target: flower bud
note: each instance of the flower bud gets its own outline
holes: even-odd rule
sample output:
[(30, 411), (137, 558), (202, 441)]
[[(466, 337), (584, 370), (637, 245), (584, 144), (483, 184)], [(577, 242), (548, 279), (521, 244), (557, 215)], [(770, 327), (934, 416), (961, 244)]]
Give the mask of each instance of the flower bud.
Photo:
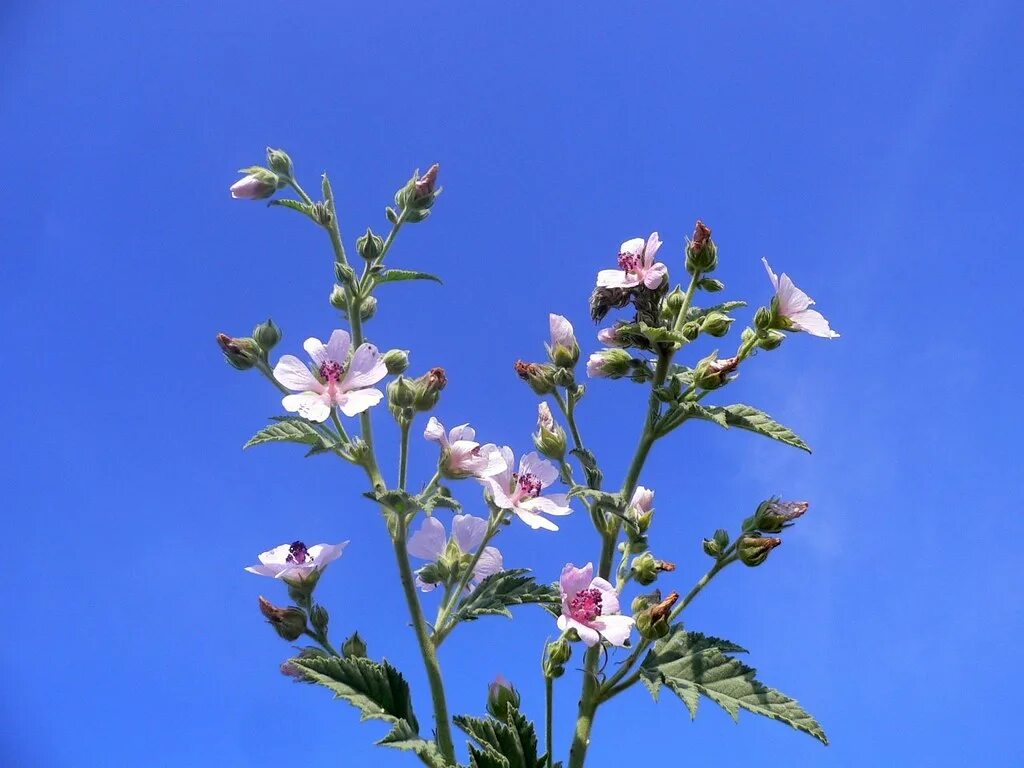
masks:
[(628, 341), (619, 331), (619, 326), (602, 329), (598, 331), (597, 336), (598, 340), (603, 344), (610, 347), (623, 347), (628, 346)]
[(427, 412), (434, 408), (439, 399), (440, 393), (445, 387), (447, 383), (446, 373), (443, 367), (434, 367), (415, 381), (418, 389), (414, 407), (418, 412)]
[(792, 525), (792, 521), (802, 516), (809, 507), (809, 503), (804, 501), (781, 501), (777, 499), (770, 499), (761, 503), (755, 513), (752, 524), (752, 530), (758, 530), (765, 533), (779, 533), (785, 528)]
[(434, 164), (421, 176), (416, 172), (406, 185), (396, 192), (395, 199), (395, 205), (402, 209), (404, 220), (409, 223), (416, 223), (425, 219), (441, 190), (436, 185), (439, 168), (439, 164)]
[(329, 298), (330, 303), (334, 308), (346, 313), (348, 309), (346, 290), (340, 285), (334, 285)]
[(254, 200), (270, 198), (284, 183), (278, 175), (267, 169), (256, 166), (239, 171), (246, 175), (235, 183), (229, 188), (233, 199)]
[(695, 225), (694, 233), (686, 248), (686, 269), (691, 274), (712, 272), (717, 266), (717, 246), (711, 238), (711, 229), (698, 220)]
[(723, 313), (717, 312), (710, 312), (704, 318), (701, 325), (701, 331), (715, 337), (721, 337), (727, 334), (734, 319)]
[(303, 635), (307, 629), (306, 614), (300, 609), (296, 607), (281, 608), (271, 603), (260, 595), (259, 600), (259, 607), (261, 612), (267, 620), (274, 628), (281, 638), (289, 642), (293, 642)]
[(364, 296), (359, 303), (359, 309), (360, 319), (364, 321), (370, 319), (375, 315), (378, 304), (378, 300), (373, 296)]
[(539, 395), (546, 395), (555, 392), (555, 384), (554, 379), (555, 367), (547, 364), (527, 363), (521, 360), (517, 360), (514, 365), (515, 371), (519, 377), (528, 383), (533, 391)]
[(345, 447), (345, 452), (351, 461), (357, 465), (366, 466), (372, 455), (369, 446), (361, 437), (356, 436), (351, 438)]
[(646, 639), (657, 639), (666, 636), (670, 629), (669, 620), (672, 608), (679, 598), (678, 592), (672, 592), (666, 599), (635, 616), (637, 631)]
[(365, 642), (361, 637), (357, 631), (351, 636), (345, 640), (342, 646), (342, 653), (347, 658), (365, 658), (367, 654), (367, 646)]
[(542, 401), (538, 406), (538, 431), (533, 436), (535, 446), (541, 454), (556, 461), (560, 461), (564, 459), (567, 446), (567, 440), (565, 430), (555, 422), (547, 402)]
[(419, 388), (417, 384), (401, 375), (388, 383), (386, 390), (389, 408), (396, 420), (401, 424), (411, 422), (414, 412), (413, 408), (417, 398)]
[(547, 347), (550, 361), (559, 368), (570, 369), (574, 367), (578, 361), (580, 353), (580, 349), (574, 334), (573, 326), (565, 317), (552, 313), (549, 317), (551, 342)]
[(384, 354), (383, 358), (388, 374), (393, 375), (403, 374), (408, 368), (409, 364), (409, 354), (407, 350), (393, 349)]
[(329, 621), (329, 613), (324, 607), (319, 604), (314, 604), (310, 612), (309, 619), (314, 629), (322, 633), (326, 632)]
[(631, 612), (635, 615), (640, 613), (648, 609), (662, 600), (662, 595), (660, 589), (656, 589), (650, 593), (639, 595), (632, 600), (631, 605)]
[(382, 252), (384, 240), (368, 227), (365, 234), (359, 237), (356, 242), (356, 246), (359, 253), (365, 260), (370, 261), (376, 260)]
[(765, 307), (761, 307), (755, 312), (754, 321), (755, 327), (760, 331), (768, 330), (773, 324), (775, 314), (772, 309)]
[(560, 677), (564, 674), (564, 666), (569, 660), (571, 656), (572, 650), (570, 643), (565, 637), (561, 637), (549, 644), (546, 649), (546, 655), (543, 666), (544, 676), (552, 679)]
[(267, 162), (270, 169), (280, 176), (286, 179), (291, 179), (294, 175), (292, 160), (287, 153), (282, 150), (269, 148), (266, 149), (267, 155)]
[(770, 351), (779, 347), (785, 339), (785, 334), (778, 330), (770, 329), (760, 335), (758, 342), (758, 346), (766, 351)]
[(721, 556), (722, 550), (718, 542), (713, 539), (708, 539), (706, 538), (702, 540), (702, 546), (704, 553), (713, 558), (718, 558)]
[(260, 324), (255, 327), (253, 333), (253, 339), (259, 345), (264, 357), (275, 347), (282, 337), (281, 329), (276, 325), (272, 319), (268, 318), (266, 322)]
[(435, 191), (436, 182), (439, 171), (439, 164), (434, 163), (422, 177), (415, 178), (414, 182), (415, 198), (421, 201), (426, 198), (433, 195)]
[(670, 311), (673, 317), (677, 315), (681, 310), (685, 301), (685, 294), (678, 287), (667, 295), (664, 302), (664, 306)]
[(685, 323), (680, 330), (680, 332), (687, 341), (694, 341), (699, 335), (701, 327), (697, 322), (690, 321)]
[(746, 565), (752, 567), (758, 566), (766, 560), (770, 551), (781, 544), (782, 540), (778, 538), (763, 537), (758, 534), (746, 534), (738, 541), (737, 550), (740, 560)]
[(698, 284), (700, 288), (710, 293), (718, 292), (724, 289), (724, 283), (720, 280), (713, 278), (703, 278)]
[(261, 357), (260, 347), (254, 339), (249, 337), (241, 338), (231, 337), (220, 332), (216, 338), (217, 342), (221, 349), (227, 362), (238, 370), (247, 370), (253, 367), (260, 361)]
[(695, 370), (694, 381), (697, 386), (705, 390), (714, 390), (724, 385), (734, 378), (731, 374), (737, 369), (741, 359), (737, 356), (729, 358), (719, 358), (714, 354), (699, 362)]
[(587, 363), (587, 375), (593, 378), (610, 378), (615, 379), (620, 378), (630, 373), (632, 366), (632, 358), (626, 350), (615, 348), (609, 348), (592, 353)]
[(507, 719), (509, 706), (516, 710), (520, 707), (521, 698), (518, 692), (504, 676), (500, 675), (488, 686), (488, 694), (486, 708), (491, 715), (503, 722)]
[(634, 559), (631, 565), (631, 571), (635, 580), (643, 586), (647, 586), (653, 583), (661, 572), (669, 572), (674, 571), (676, 567), (674, 564), (656, 559), (650, 552), (647, 552)]
[(443, 583), (450, 574), (448, 568), (440, 562), (436, 562), (425, 565), (416, 571), (419, 580), (428, 585), (437, 585)]

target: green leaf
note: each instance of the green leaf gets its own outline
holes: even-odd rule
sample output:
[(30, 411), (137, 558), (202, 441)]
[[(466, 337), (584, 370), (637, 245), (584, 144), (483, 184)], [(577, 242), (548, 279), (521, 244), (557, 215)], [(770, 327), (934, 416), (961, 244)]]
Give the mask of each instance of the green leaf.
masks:
[(672, 406), (658, 421), (656, 427), (656, 433), (660, 438), (679, 426), (687, 419), (694, 418), (711, 421), (725, 428), (729, 426), (725, 415), (717, 412), (696, 402), (685, 401)]
[(415, 280), (430, 280), (438, 283), (442, 282), (440, 278), (434, 275), (428, 273), (410, 270), (400, 269), (388, 269), (380, 273), (376, 280), (377, 283), (384, 283)]
[(755, 679), (757, 671), (725, 653), (745, 653), (744, 649), (728, 641), (694, 632), (686, 632), (681, 625), (675, 625), (667, 636), (657, 642), (641, 664), (641, 676), (656, 699), (661, 684), (668, 686), (686, 705), (692, 718), (696, 716), (699, 698), (703, 695), (723, 707), (737, 720), (740, 708), (777, 720), (808, 734), (827, 745), (828, 740), (820, 724), (793, 699)]
[(486, 615), (500, 615), (512, 618), (508, 607), (527, 603), (550, 604), (559, 603), (561, 599), (559, 591), (551, 585), (537, 583), (533, 576), (528, 575), (528, 569), (513, 569), (498, 572), (486, 578), (468, 595), (461, 600), (452, 616), (452, 623), (475, 620)]
[[(537, 768), (540, 762), (538, 754), (538, 742), (534, 726), (517, 708), (510, 706), (508, 710), (507, 721), (503, 722), (493, 717), (477, 718), (466, 716), (456, 716), (453, 720), (456, 726), (463, 730), (482, 748), (473, 765), (482, 767), (500, 765), (504, 768)], [(471, 743), (470, 750), (472, 756), (475, 748)]]
[(707, 308), (691, 307), (687, 310), (686, 321), (694, 321), (700, 319), (713, 312), (718, 312), (726, 314), (736, 309), (747, 306), (746, 301), (726, 301)]
[(395, 748), (414, 751), (436, 766), (443, 766), (444, 762), (435, 744), (420, 737), (408, 685), (400, 673), (387, 662), (377, 663), (363, 657), (345, 658), (331, 656), (315, 658), (296, 658), (288, 662), (303, 670), (304, 677), (331, 690), (337, 698), (343, 699), (359, 709), (363, 720), (372, 719), (389, 723), (393, 729), (378, 744)]
[(277, 198), (268, 202), (268, 206), (279, 206), (288, 208), (304, 214), (308, 216), (311, 215), (311, 206), (301, 201), (287, 198)]
[(717, 406), (710, 406), (706, 409), (717, 414), (722, 414), (729, 426), (751, 431), (798, 448), (810, 453), (811, 449), (805, 442), (790, 429), (778, 423), (767, 414), (760, 410), (745, 404), (734, 404), (725, 407)]
[(269, 425), (255, 434), (242, 448), (246, 449), (256, 445), (273, 442), (287, 442), (305, 444), (313, 447), (309, 454), (332, 450), (335, 444), (327, 440), (307, 420), (297, 417), (278, 417), (275, 424)]

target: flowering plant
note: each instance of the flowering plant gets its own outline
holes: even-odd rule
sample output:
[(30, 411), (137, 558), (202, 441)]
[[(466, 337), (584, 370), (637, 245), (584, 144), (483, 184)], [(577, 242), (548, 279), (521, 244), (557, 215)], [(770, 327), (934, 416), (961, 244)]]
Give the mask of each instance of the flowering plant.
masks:
[[(257, 370), (281, 391), (284, 414), (258, 432), (245, 447), (272, 442), (300, 443), (312, 454), (333, 454), (366, 474), (369, 497), (382, 511), (414, 632), (429, 683), (434, 723), (433, 736), (421, 731), (406, 680), (387, 660), (372, 660), (358, 632), (336, 647), (331, 640), (328, 611), (315, 600), (316, 585), (347, 544), (282, 544), (261, 554), (249, 572), (282, 580), (294, 605), (280, 607), (260, 596), (260, 611), (285, 641), (312, 640), (281, 667), (294, 680), (326, 687), (370, 717), (392, 726), (379, 744), (410, 751), (432, 768), (459, 765), (452, 725), (467, 733), (469, 764), (474, 768), (553, 768), (556, 764), (552, 699), (574, 652), (582, 671), (578, 711), (566, 760), (570, 768), (585, 765), (596, 714), (604, 703), (641, 683), (656, 696), (662, 687), (679, 697), (694, 717), (703, 696), (736, 716), (741, 708), (777, 720), (827, 743), (823, 728), (795, 700), (763, 684), (737, 655), (745, 651), (731, 642), (682, 627), (681, 615), (719, 572), (736, 563), (756, 568), (783, 542), (779, 534), (807, 511), (808, 503), (768, 498), (732, 531), (717, 529), (702, 545), (711, 565), (688, 592), (628, 592), (663, 579), (674, 585), (677, 568), (651, 550), (655, 491), (639, 484), (649, 453), (688, 421), (702, 420), (755, 433), (807, 451), (799, 436), (752, 405), (713, 404), (753, 356), (779, 348), (788, 332), (838, 337), (810, 300), (785, 273), (778, 277), (764, 260), (774, 295), (743, 331), (735, 354), (681, 362), (686, 347), (700, 336), (725, 337), (744, 301), (726, 301), (698, 307), (701, 296), (723, 291), (724, 283), (713, 277), (719, 254), (709, 228), (698, 221), (681, 258), (685, 279), (674, 287), (669, 270), (676, 270), (657, 232), (621, 243), (616, 268), (599, 270), (589, 304), (595, 323), (620, 309), (624, 316), (596, 334), (604, 347), (588, 355), (586, 377), (630, 380), (644, 388), (647, 404), (634, 457), (622, 482), (607, 487), (599, 460), (584, 444), (577, 413), (587, 389), (579, 379), (580, 346), (570, 320), (552, 313), (546, 361), (515, 363), (514, 369), (540, 399), (534, 449), (517, 459), (511, 447), (479, 442), (468, 423), (448, 430), (432, 415), (423, 429), (424, 446), (437, 451), (437, 472), (416, 492), (408, 480), (408, 460), (416, 418), (433, 410), (447, 381), (440, 367), (410, 377), (408, 353), (396, 348), (383, 354), (367, 338), (363, 325), (377, 312), (376, 288), (383, 283), (437, 278), (386, 264), (400, 229), (427, 219), (439, 195), (437, 164), (407, 181), (385, 212), (391, 229), (385, 238), (368, 229), (355, 243), (362, 269), (345, 249), (329, 178), (322, 176), (323, 200), (315, 200), (298, 184), (289, 155), (269, 148), (267, 167), (251, 166), (230, 190), (237, 199), (263, 199), (295, 211), (326, 231), (333, 249), (336, 282), (330, 300), (349, 328), (333, 330), (326, 344), (312, 336), (302, 344), (310, 363), (285, 353), (272, 366), (270, 355), (283, 336), (271, 319), (257, 326), (251, 337), (216, 337), (228, 363), (239, 370)], [(488, 686), (487, 715), (450, 715), (439, 655), (443, 641), (462, 624), (529, 603), (550, 611), (552, 635), (539, 644), (546, 703), (543, 745), (516, 689), (501, 677)], [(558, 518), (582, 512), (590, 516), (599, 546), (591, 563), (543, 563), (537, 577), (524, 568), (508, 568), (494, 540), (508, 528), (512, 537), (558, 535)], [(381, 468), (372, 423), (382, 401), (401, 430), (397, 477), (389, 483)], [(450, 484), (468, 480), (463, 488), (479, 488), (474, 514), (465, 513)], [(441, 594), (433, 622), (424, 614), (425, 593)], [(296, 197), (273, 196), (289, 189)]]

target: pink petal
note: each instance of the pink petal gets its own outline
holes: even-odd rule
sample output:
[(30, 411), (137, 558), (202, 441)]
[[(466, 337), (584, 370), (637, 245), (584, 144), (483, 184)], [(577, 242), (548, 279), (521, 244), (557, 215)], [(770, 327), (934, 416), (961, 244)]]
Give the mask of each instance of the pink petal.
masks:
[(590, 584), (593, 579), (593, 566), (592, 562), (588, 562), (584, 567), (578, 569), (574, 564), (570, 563), (565, 565), (560, 575), (559, 580), (560, 587), (563, 594), (573, 597), (578, 593), (589, 588)]
[(657, 231), (651, 233), (646, 243), (644, 250), (644, 265), (648, 267), (654, 264), (654, 259), (662, 244), (662, 242)]
[(553, 313), (549, 315), (549, 324), (551, 343), (552, 346), (561, 345), (567, 347), (572, 347), (575, 343), (574, 330), (570, 322), (563, 316)]
[(423, 434), (424, 438), (433, 442), (438, 442), (444, 445), (448, 442), (443, 425), (437, 418), (432, 416), (429, 420)]
[(475, 441), (475, 430), (467, 423), (465, 423), (452, 428), (448, 439), (452, 442), (459, 441)]
[(807, 309), (814, 302), (810, 297), (796, 286), (787, 274), (783, 273), (779, 279), (779, 286), (777, 292), (780, 314), (786, 317), (792, 317), (792, 315)]
[(620, 609), (618, 595), (614, 587), (606, 580), (596, 576), (591, 582), (589, 587), (597, 590), (601, 593), (602, 597), (601, 611), (602, 615), (617, 614)]
[(559, 473), (552, 463), (540, 457), (540, 455), (535, 451), (527, 454), (521, 459), (520, 466), (520, 475), (527, 474), (531, 474), (539, 480), (544, 488), (557, 481)]
[(379, 381), (387, 375), (387, 369), (382, 356), (374, 345), (366, 343), (359, 346), (356, 350), (341, 385), (342, 390), (351, 390), (371, 386)]
[(350, 334), (342, 329), (336, 329), (332, 333), (326, 347), (327, 358), (344, 366), (347, 360), (351, 344)]
[(284, 355), (279, 360), (273, 371), (274, 378), (285, 387), (294, 391), (322, 391), (322, 386), (316, 379), (303, 362), (293, 355)]
[(487, 577), (503, 570), (503, 558), (501, 552), (495, 547), (487, 546), (483, 551), (474, 569), (473, 576), (476, 581), (481, 581)]
[(463, 553), (474, 553), (483, 541), (488, 525), (486, 520), (470, 515), (454, 515), (453, 520), (453, 535), (457, 544)]
[(788, 317), (796, 328), (806, 332), (811, 335), (823, 338), (839, 338), (841, 335), (833, 331), (830, 327), (828, 322), (820, 312), (810, 309), (806, 309)]
[(338, 396), (338, 404), (342, 412), (347, 416), (351, 417), (363, 412), (379, 403), (384, 397), (383, 393), (379, 390), (371, 388), (367, 388), (343, 393)]
[(424, 518), (419, 529), (409, 538), (407, 546), (408, 552), (414, 556), (425, 560), (434, 561), (440, 558), (444, 552), (447, 542), (447, 538), (443, 524), (435, 517)]
[(668, 275), (667, 267), (662, 263), (659, 262), (654, 264), (645, 272), (643, 280), (646, 287), (652, 290), (654, 290), (661, 286), (667, 279)]
[(277, 573), (279, 569), (277, 567), (260, 564), (255, 565), (244, 568), (246, 571), (254, 574), (272, 577), (276, 577)]
[(615, 646), (623, 646), (629, 638), (630, 633), (634, 624), (634, 620), (630, 617), (619, 615), (601, 616), (593, 622), (593, 625), (608, 642)]
[(341, 556), (349, 541), (345, 541), (337, 544), (318, 544), (308, 548), (308, 554), (312, 557), (316, 567), (321, 569)]

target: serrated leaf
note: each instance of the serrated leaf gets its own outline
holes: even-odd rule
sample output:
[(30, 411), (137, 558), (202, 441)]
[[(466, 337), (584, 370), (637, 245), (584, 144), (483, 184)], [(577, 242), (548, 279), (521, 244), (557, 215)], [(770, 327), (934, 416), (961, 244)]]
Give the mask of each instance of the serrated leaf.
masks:
[(379, 663), (360, 657), (344, 658), (332, 656), (316, 658), (296, 658), (288, 662), (302, 669), (305, 677), (335, 693), (336, 698), (343, 699), (359, 709), (363, 720), (372, 719), (389, 723), (393, 728), (378, 744), (400, 749), (412, 750), (438, 767), (444, 764), (435, 744), (420, 737), (408, 685), (400, 673), (386, 661)]
[(268, 202), (268, 206), (279, 206), (291, 209), (297, 211), (306, 215), (310, 215), (312, 210), (311, 206), (301, 201), (287, 198), (277, 198)]
[(452, 722), (470, 736), (483, 750), (485, 759), (494, 760), (496, 756), (500, 757), (508, 768), (536, 768), (539, 762), (537, 737), (533, 724), (515, 707), (509, 706), (506, 723), (492, 717), (478, 718), (457, 715)]
[(687, 312), (686, 321), (694, 321), (703, 318), (704, 316), (713, 312), (718, 312), (726, 314), (734, 310), (747, 306), (746, 301), (727, 301), (706, 308), (694, 307), (690, 307)]
[(827, 745), (828, 740), (820, 724), (792, 698), (756, 680), (756, 670), (726, 654), (746, 652), (742, 647), (728, 641), (694, 632), (688, 632), (677, 624), (666, 637), (656, 642), (641, 665), (641, 675), (656, 699), (660, 685), (664, 684), (680, 697), (690, 712), (691, 718), (696, 716), (699, 694), (706, 697), (725, 708), (735, 720), (741, 708), (786, 724), (810, 735)]
[(468, 595), (461, 600), (452, 616), (452, 623), (475, 620), (486, 615), (501, 615), (511, 618), (509, 607), (516, 605), (531, 603), (546, 604), (559, 603), (561, 599), (559, 591), (551, 585), (537, 583), (527, 569), (514, 569), (497, 572), (486, 578)]
[(667, 434), (679, 426), (687, 419), (695, 418), (714, 422), (725, 428), (729, 426), (726, 416), (696, 402), (686, 401), (672, 406), (658, 421), (656, 427), (656, 433), (659, 437)]
[(256, 445), (273, 442), (287, 442), (304, 444), (317, 447), (319, 451), (331, 450), (335, 445), (329, 442), (306, 420), (296, 417), (281, 417), (276, 420), (276, 423), (268, 426), (258, 432), (242, 447), (246, 449)]
[(430, 280), (438, 283), (442, 282), (440, 278), (429, 273), (402, 269), (387, 269), (382, 272), (375, 279), (377, 283), (384, 283), (417, 280)]
[(727, 406), (708, 406), (707, 410), (717, 414), (722, 414), (729, 426), (751, 431), (798, 448), (810, 453), (811, 449), (805, 442), (790, 429), (777, 422), (764, 412), (751, 406), (743, 404), (735, 404)]

